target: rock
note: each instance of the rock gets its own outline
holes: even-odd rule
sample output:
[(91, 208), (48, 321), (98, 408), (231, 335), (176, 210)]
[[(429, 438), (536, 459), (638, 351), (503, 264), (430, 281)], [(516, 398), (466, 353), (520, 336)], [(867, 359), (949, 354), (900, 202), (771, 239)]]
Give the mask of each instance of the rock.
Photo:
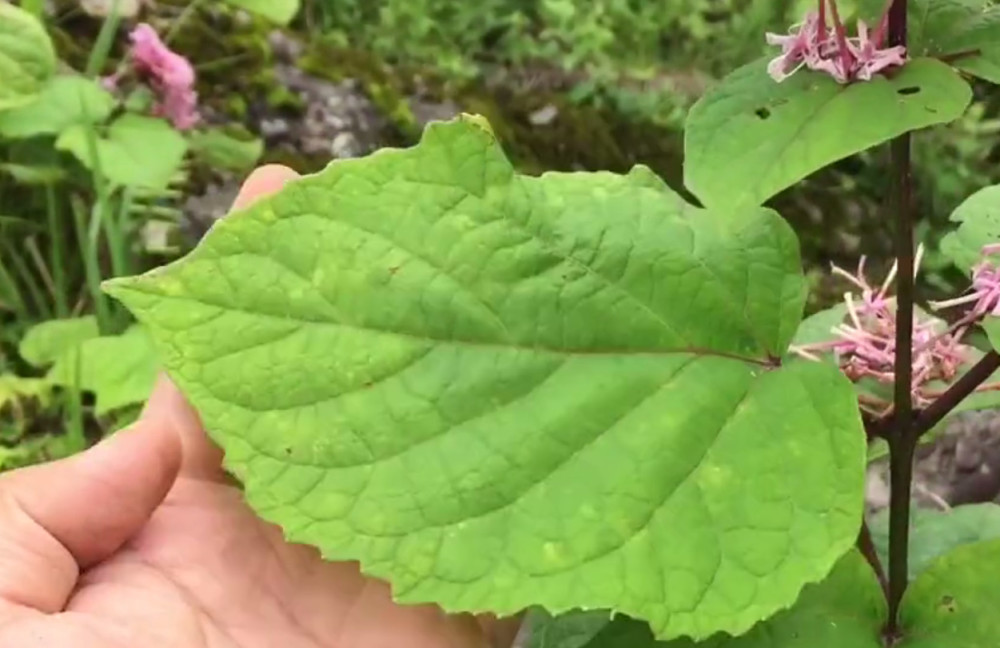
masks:
[(559, 111), (557, 107), (549, 103), (548, 105), (531, 113), (528, 118), (529, 122), (534, 126), (545, 126), (550, 124), (559, 116)]
[(291, 64), (278, 64), (275, 70), (279, 81), (291, 91), (299, 95), (306, 107), (305, 113), (300, 120), (288, 120), (288, 131), (264, 133), (265, 139), (270, 147), (280, 146), (292, 151), (310, 156), (357, 157), (373, 152), (382, 146), (388, 122), (357, 82), (350, 80), (335, 83), (312, 76)]
[(412, 113), (419, 128), (422, 129), (428, 124), (433, 121), (446, 121), (451, 119), (458, 115), (462, 112), (461, 107), (448, 99), (440, 102), (427, 100), (416, 96), (408, 97), (408, 102)]

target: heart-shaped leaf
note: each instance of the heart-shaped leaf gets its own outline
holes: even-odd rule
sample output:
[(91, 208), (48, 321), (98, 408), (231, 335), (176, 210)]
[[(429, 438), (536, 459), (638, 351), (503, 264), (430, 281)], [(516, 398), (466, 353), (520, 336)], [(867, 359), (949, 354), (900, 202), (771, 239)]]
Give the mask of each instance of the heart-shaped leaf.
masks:
[(50, 80), (35, 99), (18, 108), (0, 112), (0, 135), (10, 138), (24, 138), (47, 134), (56, 135), (72, 125), (80, 123), (91, 124), (102, 122), (109, 116), (114, 106), (114, 98), (94, 80), (76, 76), (59, 76)]
[(33, 100), (47, 80), (54, 74), (56, 67), (56, 54), (52, 43), (43, 25), (31, 14), (7, 2), (0, 2), (0, 110), (17, 107)]
[(26, 332), (19, 345), (19, 353), (24, 360), (35, 367), (45, 367), (54, 363), (68, 351), (77, 347), (84, 341), (100, 336), (97, 319), (91, 316), (77, 318), (49, 320), (34, 326)]
[[(71, 126), (61, 134), (56, 143), (57, 148), (70, 152), (88, 169), (99, 169), (100, 173), (113, 183), (125, 186), (158, 189), (165, 189), (179, 170), (187, 149), (187, 141), (164, 120), (131, 114), (126, 114), (112, 122), (105, 137), (96, 137), (86, 126), (78, 125)], [(88, 139), (95, 136), (94, 146), (99, 166), (95, 163), (91, 145)]]
[(399, 601), (435, 601), (449, 610), (489, 610), (506, 615), (536, 604), (555, 612), (581, 607), (623, 611), (651, 622), (661, 637), (739, 632), (792, 603), (805, 583), (823, 578), (856, 538), (863, 500), (864, 438), (850, 383), (828, 364), (794, 361), (778, 365), (801, 317), (806, 289), (794, 234), (774, 211), (751, 207), (736, 213), (695, 209), (642, 167), (625, 176), (603, 173), (550, 173), (539, 178), (517, 175), (480, 117), (430, 125), (419, 146), (339, 162), (218, 223), (189, 257), (138, 278), (111, 281), (108, 286), (152, 332), (169, 372), (194, 403), (259, 515), (282, 526), (289, 539), (317, 546), (328, 559), (358, 559), (368, 573), (391, 580)]
[(151, 393), (159, 367), (155, 350), (146, 331), (140, 327), (134, 326), (121, 335), (96, 337), (84, 341), (77, 346), (64, 352), (47, 374), (47, 379), (53, 384), (76, 388), (95, 395), (95, 412), (99, 415), (105, 415), (122, 408), (144, 402)]
[(891, 78), (878, 77), (871, 81), (842, 86), (823, 74), (801, 71), (781, 84), (768, 77), (763, 59), (739, 68), (706, 94), (691, 108), (685, 129), (685, 183), (707, 207), (729, 209), (762, 204), (776, 194), (823, 167), (909, 131), (954, 120), (964, 112), (971, 99), (971, 89), (949, 65), (929, 59), (913, 60)]

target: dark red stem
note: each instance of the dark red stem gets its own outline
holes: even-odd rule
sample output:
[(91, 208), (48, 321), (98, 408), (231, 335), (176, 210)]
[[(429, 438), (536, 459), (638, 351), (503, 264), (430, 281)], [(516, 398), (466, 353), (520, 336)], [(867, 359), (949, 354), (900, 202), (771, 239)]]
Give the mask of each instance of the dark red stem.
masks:
[(913, 432), (918, 438), (930, 430), (952, 411), (966, 398), (990, 378), (993, 373), (1000, 369), (1000, 355), (995, 351), (990, 351), (985, 355), (957, 381), (927, 407), (918, 414), (913, 424)]
[[(893, 642), (900, 637), (899, 606), (908, 583), (908, 550), (913, 464), (917, 440), (913, 430), (912, 395), (912, 335), (914, 308), (914, 247), (911, 154), (911, 139), (908, 133), (894, 139), (890, 146), (892, 184), (889, 203), (892, 217), (895, 222), (895, 253), (898, 261), (896, 343), (893, 429), (888, 436), (890, 451), (890, 512), (889, 516), (888, 617), (885, 632), (888, 641)], [(890, 46), (907, 46), (908, 0), (895, 0), (889, 9), (888, 34)]]

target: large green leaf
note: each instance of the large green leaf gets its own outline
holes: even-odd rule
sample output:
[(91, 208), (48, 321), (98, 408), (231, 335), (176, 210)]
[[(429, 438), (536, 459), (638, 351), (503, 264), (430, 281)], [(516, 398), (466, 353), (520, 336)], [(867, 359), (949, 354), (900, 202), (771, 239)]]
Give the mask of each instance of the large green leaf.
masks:
[(18, 108), (0, 112), (0, 135), (10, 138), (23, 138), (46, 134), (58, 134), (73, 124), (84, 123), (100, 123), (109, 116), (114, 106), (114, 98), (94, 80), (78, 76), (59, 76), (50, 80), (36, 99)]
[(100, 336), (97, 320), (92, 316), (78, 318), (49, 320), (36, 325), (27, 331), (19, 345), (19, 353), (25, 361), (36, 367), (43, 367), (53, 364), (68, 351), (77, 347), (84, 341)]
[(259, 15), (280, 25), (287, 25), (297, 14), (300, 8), (300, 0), (225, 0), (230, 4)]
[[(989, 0), (910, 0), (908, 30), (910, 55), (914, 57), (943, 57), (959, 69), (992, 82), (1000, 84), (1000, 7)], [(861, 15), (874, 25), (885, 5), (884, 0), (862, 0)]]
[[(655, 642), (647, 625), (631, 620), (618, 618), (608, 626), (585, 648), (883, 648), (882, 630), (886, 612), (884, 598), (871, 570), (857, 552), (848, 553), (823, 583), (807, 587), (794, 608), (758, 625), (746, 635), (736, 638), (719, 635), (707, 641), (695, 643), (685, 639), (667, 642)], [(932, 563), (912, 584), (903, 599), (900, 618), (904, 638), (892, 645), (898, 648), (983, 648), (996, 645), (996, 638), (1000, 632), (1000, 618), (995, 612), (996, 583), (999, 577), (1000, 540), (962, 546)]]
[(16, 107), (32, 100), (41, 89), (46, 80), (54, 73), (56, 66), (56, 55), (51, 41), (43, 25), (31, 14), (6, 2), (0, 2), (0, 110)]
[[(1000, 540), (1000, 506), (993, 503), (959, 506), (947, 512), (921, 509), (914, 509), (911, 514), (909, 561), (910, 579), (915, 578), (939, 557), (962, 545), (975, 543), (986, 540)], [(888, 510), (875, 515), (870, 523), (873, 540), (884, 561), (888, 559)]]
[[(120, 185), (153, 189), (165, 189), (179, 170), (187, 149), (187, 141), (164, 120), (131, 114), (126, 114), (112, 122), (105, 137), (96, 137), (95, 145), (101, 173), (110, 181)], [(71, 153), (89, 169), (95, 168), (87, 126), (75, 125), (65, 130), (57, 140), (56, 146)]]
[(158, 359), (151, 340), (142, 327), (134, 326), (121, 335), (91, 338), (63, 354), (51, 369), (47, 377), (54, 384), (77, 388), (95, 394), (95, 412), (99, 415), (104, 415), (118, 409), (144, 402), (148, 398), (159, 370)]
[(774, 81), (766, 73), (766, 61), (756, 61), (736, 70), (706, 94), (691, 109), (685, 129), (685, 183), (707, 207), (726, 208), (762, 204), (776, 194), (827, 165), (909, 131), (954, 120), (964, 112), (971, 99), (971, 89), (952, 68), (935, 60), (921, 59), (910, 62), (891, 79), (878, 77), (871, 81), (843, 86), (823, 74), (802, 71), (781, 84)]
[(885, 599), (871, 569), (858, 552), (852, 551), (843, 557), (825, 581), (805, 588), (795, 606), (754, 627), (749, 633), (739, 638), (717, 635), (706, 641), (696, 642), (686, 639), (665, 642), (655, 641), (647, 625), (630, 619), (616, 619), (587, 644), (585, 648), (882, 648), (880, 628), (886, 613)]
[(855, 540), (863, 501), (864, 437), (850, 384), (832, 366), (800, 360), (776, 367), (801, 317), (805, 289), (795, 235), (774, 211), (751, 207), (738, 213), (699, 210), (687, 204), (643, 167), (623, 176), (606, 173), (551, 173), (538, 178), (517, 175), (480, 117), (430, 125), (418, 146), (339, 162), (218, 223), (189, 257), (141, 277), (111, 281), (108, 286), (151, 330), (169, 372), (194, 403), (258, 514), (282, 526), (290, 540), (318, 546), (329, 559), (358, 559), (368, 573), (390, 580), (400, 601), (436, 601), (448, 609), (513, 613), (536, 604), (558, 613), (572, 608), (620, 610), (651, 621), (661, 636), (740, 632), (794, 601), (804, 583), (821, 579)]

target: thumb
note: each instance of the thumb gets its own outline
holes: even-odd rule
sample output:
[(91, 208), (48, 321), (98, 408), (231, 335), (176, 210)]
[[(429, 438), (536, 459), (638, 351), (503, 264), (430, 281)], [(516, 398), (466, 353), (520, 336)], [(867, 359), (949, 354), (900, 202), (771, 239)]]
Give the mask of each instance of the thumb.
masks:
[(80, 455), (52, 463), (19, 470), (0, 477), (0, 608), (6, 603), (50, 613), (58, 612), (64, 608), (76, 584), (80, 571), (108, 558), (140, 530), (165, 497), (178, 475), (181, 453), (180, 441), (170, 427), (158, 422), (168, 419), (154, 411), (162, 400), (154, 392), (147, 410), (135, 425), (120, 432)]

